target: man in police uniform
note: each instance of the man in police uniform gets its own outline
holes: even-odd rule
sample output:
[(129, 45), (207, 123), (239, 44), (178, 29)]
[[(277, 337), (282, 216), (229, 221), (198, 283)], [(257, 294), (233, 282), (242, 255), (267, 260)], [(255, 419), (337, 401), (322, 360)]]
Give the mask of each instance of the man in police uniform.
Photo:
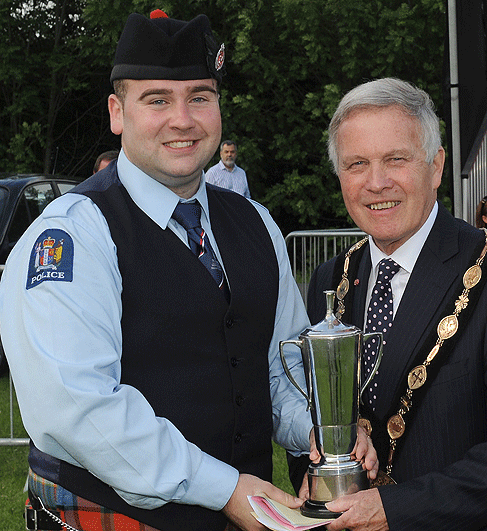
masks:
[[(34, 500), (75, 529), (223, 530), (230, 522), (245, 530), (262, 530), (250, 512), (247, 495), (264, 494), (295, 509), (303, 502), (271, 486), (272, 459), (271, 438), (297, 454), (309, 449), (311, 424), (304, 401), (286, 378), (278, 355), (278, 341), (299, 334), (308, 324), (301, 298), (291, 274), (283, 238), (265, 208), (237, 194), (205, 184), (203, 169), (217, 149), (221, 134), (218, 86), (223, 73), (224, 47), (217, 44), (204, 14), (187, 23), (168, 18), (159, 10), (149, 19), (137, 14), (130, 15), (118, 45), (111, 77), (115, 93), (108, 97), (112, 131), (122, 137), (122, 149), (117, 161), (47, 207), (12, 251), (2, 279), (0, 298), (2, 338), (16, 387), (24, 423), (31, 439), (29, 487)], [(364, 436), (355, 453), (374, 471), (375, 452)], [(296, 379), (304, 384), (299, 352), (288, 352), (288, 363)]]

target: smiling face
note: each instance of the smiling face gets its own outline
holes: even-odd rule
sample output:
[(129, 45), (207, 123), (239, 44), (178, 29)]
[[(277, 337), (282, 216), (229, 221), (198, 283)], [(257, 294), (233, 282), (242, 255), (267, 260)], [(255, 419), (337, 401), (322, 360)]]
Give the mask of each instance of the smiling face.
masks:
[(216, 81), (212, 79), (202, 80), (179, 81), (169, 80), (125, 80), (125, 95), (123, 102), (113, 94), (109, 97), (109, 108), (112, 133), (122, 134), (122, 146), (127, 157), (132, 163), (153, 178), (166, 186), (182, 197), (190, 197), (197, 191), (202, 171), (217, 149), (221, 135), (221, 122)]
[(358, 227), (372, 236), (377, 246), (386, 254), (391, 254), (419, 230), (428, 217), (435, 203), (444, 163), (444, 151), (441, 147), (431, 164), (427, 164), (421, 139), (419, 120), (404, 113), (398, 106), (388, 107), (368, 108), (355, 110), (340, 124), (337, 135), (338, 172), (343, 196), (348, 212)]

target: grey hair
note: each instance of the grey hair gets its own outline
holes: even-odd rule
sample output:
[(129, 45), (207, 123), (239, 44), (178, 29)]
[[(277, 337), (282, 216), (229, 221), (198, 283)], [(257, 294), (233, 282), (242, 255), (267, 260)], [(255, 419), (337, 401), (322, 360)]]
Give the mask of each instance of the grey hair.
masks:
[(220, 145), (220, 151), (224, 149), (222, 148), (226, 145), (233, 145), (235, 146), (235, 150), (238, 150), (236, 142), (232, 140), (224, 140)]
[(337, 134), (340, 125), (354, 110), (396, 106), (401, 108), (405, 113), (418, 119), (422, 134), (422, 146), (426, 154), (426, 163), (431, 164), (441, 146), (441, 137), (438, 117), (435, 112), (434, 105), (430, 97), (426, 92), (407, 82), (393, 78), (384, 78), (362, 84), (350, 91), (343, 97), (336, 110), (329, 125), (328, 154), (337, 175), (338, 173)]

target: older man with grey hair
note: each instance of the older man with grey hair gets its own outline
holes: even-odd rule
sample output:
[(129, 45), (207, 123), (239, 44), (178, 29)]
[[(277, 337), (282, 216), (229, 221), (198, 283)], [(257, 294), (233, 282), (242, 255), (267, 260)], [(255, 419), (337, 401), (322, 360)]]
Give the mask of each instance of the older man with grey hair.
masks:
[[(430, 98), (425, 92), (404, 81), (388, 78), (362, 84), (345, 95), (331, 121), (329, 131), (329, 155), (339, 179), (345, 204), (352, 220), (370, 236), (337, 257), (317, 268), (310, 283), (308, 312), (312, 323), (320, 322), (326, 311), (323, 290), (340, 287), (338, 312), (342, 320), (369, 331), (381, 331), (384, 335), (383, 357), (378, 373), (364, 392), (361, 413), (363, 424), (368, 426), (381, 463), (381, 480), (374, 488), (343, 497), (328, 504), (328, 509), (344, 513), (327, 530), (415, 530), (423, 529), (474, 530), (487, 529), (487, 344), (487, 291), (485, 287), (484, 256), (487, 248), (485, 233), (452, 216), (436, 199), (446, 156), (440, 142), (439, 121)], [(372, 347), (366, 346), (362, 359), (362, 370), (368, 372), (376, 354)]]

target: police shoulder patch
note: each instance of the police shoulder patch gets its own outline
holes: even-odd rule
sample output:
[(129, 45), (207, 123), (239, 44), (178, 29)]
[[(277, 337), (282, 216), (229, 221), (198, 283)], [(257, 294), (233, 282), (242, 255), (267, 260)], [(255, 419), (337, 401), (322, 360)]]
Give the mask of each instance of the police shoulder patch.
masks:
[(71, 282), (73, 278), (73, 267), (74, 247), (72, 237), (61, 229), (47, 229), (37, 239), (31, 252), (29, 263), (26, 289), (32, 288), (45, 281), (58, 281)]

